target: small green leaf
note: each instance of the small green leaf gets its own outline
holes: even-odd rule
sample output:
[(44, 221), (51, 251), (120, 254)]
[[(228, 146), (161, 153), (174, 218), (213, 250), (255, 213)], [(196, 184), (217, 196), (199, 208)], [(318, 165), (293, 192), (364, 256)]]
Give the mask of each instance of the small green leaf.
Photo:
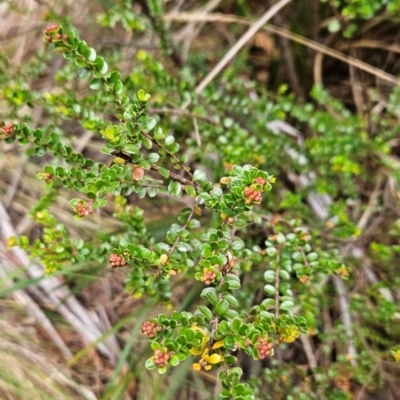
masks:
[(229, 309), (229, 304), (225, 299), (221, 299), (216, 306), (215, 311), (217, 315), (223, 316)]
[(316, 261), (318, 258), (318, 254), (316, 252), (313, 252), (309, 253), (306, 257), (308, 261), (313, 262), (311, 261)]
[(187, 252), (191, 251), (191, 246), (189, 244), (182, 242), (180, 242), (177, 246), (177, 250), (183, 252)]
[(334, 33), (338, 32), (341, 28), (341, 24), (339, 20), (338, 19), (334, 19), (329, 23), (328, 28), (329, 32)]
[(193, 176), (193, 180), (196, 181), (202, 181), (206, 179), (206, 174), (202, 171), (198, 169), (197, 168), (194, 172)]
[(36, 155), (41, 156), (45, 155), (46, 153), (46, 148), (42, 147), (38, 147), (35, 149)]
[(78, 49), (77, 49), (80, 54), (85, 56), (86, 57), (90, 52), (89, 46), (87, 44), (84, 40), (81, 40), (78, 45)]
[(239, 303), (237, 299), (231, 294), (226, 294), (225, 296), (224, 294), (224, 299), (228, 302), (230, 306), (234, 307), (238, 307), (239, 305)]
[(272, 295), (274, 295), (276, 292), (275, 287), (269, 284), (268, 284), (264, 286), (264, 291), (269, 294)]
[(124, 147), (124, 151), (130, 154), (135, 154), (139, 153), (139, 149), (136, 145), (130, 144), (126, 144)]
[(285, 270), (281, 269), (279, 271), (279, 275), (282, 279), (287, 280), (291, 279), (290, 278), (290, 274)]
[(155, 130), (154, 135), (154, 139), (159, 140), (161, 140), (165, 138), (165, 136), (161, 127), (158, 126)]
[(231, 322), (231, 327), (233, 331), (237, 333), (239, 331), (241, 324), (241, 322), (239, 318), (234, 318)]
[(219, 299), (217, 294), (215, 288), (205, 288), (201, 293), (200, 297), (206, 299), (214, 306), (218, 303)]
[(108, 69), (108, 65), (104, 59), (105, 58), (99, 57), (97, 57), (95, 61), (95, 67), (97, 71), (98, 72), (103, 75), (107, 73)]
[(212, 319), (213, 315), (212, 311), (208, 308), (208, 307), (201, 305), (199, 306), (199, 310), (208, 321)]
[(168, 186), (168, 191), (171, 195), (179, 198), (182, 192), (182, 187), (180, 183), (176, 181), (171, 181), (169, 185)]
[(119, 79), (120, 81), (120, 75), (119, 71), (113, 71), (107, 81), (110, 84), (115, 84)]
[(148, 102), (151, 97), (151, 95), (147, 93), (142, 89), (140, 89), (137, 93), (137, 97), (139, 101), (144, 103)]
[(269, 270), (264, 273), (264, 280), (267, 282), (274, 282), (276, 277), (275, 275), (275, 271), (271, 270)]
[(94, 209), (96, 209), (100, 207), (104, 207), (107, 203), (107, 200), (98, 198), (99, 199), (97, 199), (93, 202), (92, 207)]
[(160, 157), (161, 156), (157, 153), (150, 153), (148, 156), (147, 161), (151, 164), (157, 163)]
[(103, 84), (102, 80), (99, 78), (93, 78), (89, 85), (92, 90), (97, 90), (101, 88)]
[(282, 302), (279, 307), (280, 309), (284, 310), (288, 310), (293, 308), (294, 306), (294, 302), (292, 301), (287, 300), (287, 301)]
[(23, 236), (19, 236), (18, 240), (21, 247), (22, 246), (28, 246), (29, 244), (29, 238), (27, 236), (21, 235)]
[(120, 94), (121, 93), (123, 89), (123, 85), (122, 81), (118, 80), (114, 85), (113, 88), (113, 92), (117, 94)]
[(138, 164), (144, 169), (149, 170), (151, 168), (151, 164), (146, 160), (140, 160)]
[(167, 146), (172, 144), (172, 142), (173, 144), (175, 140), (174, 136), (170, 135), (166, 137), (165, 140), (165, 145), (167, 145)]
[(271, 298), (267, 299), (266, 299), (260, 304), (263, 306), (268, 309), (269, 308), (273, 307), (274, 305), (275, 307), (275, 300)]
[(160, 167), (158, 171), (164, 178), (168, 178), (170, 174), (170, 171), (167, 169), (163, 167), (161, 167), (161, 169)]
[(94, 62), (96, 59), (96, 53), (95, 49), (91, 48), (89, 48), (89, 52), (86, 55), (87, 60), (90, 62)]
[(90, 69), (86, 68), (81, 68), (78, 72), (78, 76), (83, 79), (88, 77), (90, 76), (92, 71)]
[(224, 340), (224, 347), (227, 349), (233, 350), (235, 345), (235, 337), (233, 336), (226, 336)]
[(192, 197), (196, 197), (197, 194), (195, 188), (191, 185), (185, 185), (185, 190), (188, 195)]
[(151, 117), (150, 117), (147, 122), (146, 128), (149, 132), (150, 131), (156, 126), (157, 122), (155, 118)]
[(169, 364), (174, 367), (178, 365), (180, 361), (178, 357), (176, 355), (172, 355), (169, 361)]

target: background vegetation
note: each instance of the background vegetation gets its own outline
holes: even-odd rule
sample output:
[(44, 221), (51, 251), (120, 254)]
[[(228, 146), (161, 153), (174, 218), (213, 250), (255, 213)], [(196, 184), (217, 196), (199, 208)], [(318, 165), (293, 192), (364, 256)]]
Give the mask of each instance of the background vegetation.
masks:
[[(243, 171), (232, 167), (250, 165), (267, 173), (273, 188), (239, 222), (232, 223), (235, 231), (227, 248), (239, 262), (233, 266), (243, 286), (228, 300), (242, 318), (252, 306), (255, 313), (268, 312), (268, 303), (276, 307), (274, 316), (264, 315), (274, 325), (279, 302), (282, 315), (294, 318), (270, 335), (275, 355), (262, 358), (258, 347), (246, 352), (244, 346), (234, 354), (243, 373), (241, 379), (255, 395), (226, 394), (226, 398), (289, 399), (400, 399), (399, 379), (400, 343), (400, 313), (399, 102), (398, 77), (400, 66), (398, 38), (399, 1), (337, 0), (287, 1), (285, 6), (257, 30), (250, 32), (275, 2), (232, 0), (188, 1), (172, 0), (98, 1), (0, 1), (0, 14), (4, 22), (0, 31), (0, 136), (0, 226), (2, 238), (0, 245), (0, 397), (8, 399), (70, 399), (215, 399), (222, 391), (219, 363), (209, 371), (193, 371), (194, 358), (183, 359), (160, 375), (154, 368), (148, 339), (141, 333), (143, 323), (164, 314), (168, 320), (173, 310), (193, 313), (199, 308), (207, 321), (206, 272), (199, 260), (207, 257), (206, 243), (213, 243), (212, 229), (219, 230), (223, 213), (204, 195), (208, 209), (196, 210), (190, 183), (186, 185), (183, 164), (196, 172), (192, 188), (217, 195), (235, 174), (242, 180)], [(155, 168), (158, 158), (142, 147), (147, 159), (128, 164), (105, 143), (120, 140), (118, 100), (120, 92), (132, 101), (154, 140), (160, 142), (162, 166), (179, 175), (165, 187)], [(157, 242), (173, 243), (180, 236), (179, 258), (162, 271), (172, 279), (151, 281), (131, 267), (110, 269), (109, 256), (131, 242), (152, 249), (159, 258)], [(77, 194), (91, 173), (68, 175), (69, 164), (90, 168), (87, 159), (106, 166), (117, 165), (134, 181), (120, 189), (103, 185), (114, 194), (94, 204), (94, 213), (83, 218), (92, 190)], [(63, 25), (64, 33), (85, 40), (97, 53), (82, 47), (76, 51), (97, 64), (60, 56), (64, 38), (43, 42), (43, 29), (54, 24)], [(279, 291), (291, 298), (277, 301), (274, 258), (284, 242), (291, 253), (280, 279), (288, 285)], [(120, 72), (108, 93), (100, 89), (105, 67)], [(182, 222), (188, 207), (198, 212), (191, 226)], [(212, 73), (222, 60), (230, 61), (218, 74)], [(18, 235), (20, 247), (6, 247)], [(191, 253), (197, 242), (201, 253)], [(124, 146), (130, 155), (138, 150)], [(71, 239), (71, 253), (64, 242)], [(101, 176), (108, 183), (115, 177)]]

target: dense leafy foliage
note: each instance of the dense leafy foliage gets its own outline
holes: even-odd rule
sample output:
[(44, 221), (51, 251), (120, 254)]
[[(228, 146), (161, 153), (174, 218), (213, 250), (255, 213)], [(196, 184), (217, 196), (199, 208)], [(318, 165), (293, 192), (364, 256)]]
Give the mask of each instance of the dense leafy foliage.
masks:
[[(148, 369), (156, 369), (161, 375), (191, 357), (194, 370), (218, 368), (222, 386), (217, 399), (243, 399), (268, 398), (258, 389), (268, 382), (277, 395), (289, 399), (317, 398), (344, 399), (349, 396), (344, 388), (332, 390), (332, 382), (347, 369), (360, 384), (380, 385), (380, 378), (368, 376), (377, 352), (383, 352), (383, 358), (400, 360), (396, 339), (399, 329), (389, 323), (400, 316), (397, 305), (381, 295), (382, 284), (377, 283), (348, 300), (348, 308), (340, 306), (344, 322), (328, 332), (321, 331), (320, 319), (323, 313), (335, 307), (329, 295), (333, 287), (340, 291), (346, 279), (355, 280), (361, 275), (363, 257), (385, 266), (384, 274), (390, 274), (398, 259), (399, 219), (391, 218), (385, 240), (374, 237), (359, 257), (365, 222), (371, 206), (389, 213), (392, 206), (365, 203), (361, 189), (379, 187), (384, 176), (390, 174), (398, 185), (398, 162), (391, 153), (390, 143), (398, 137), (396, 90), (389, 101), (385, 118), (374, 118), (375, 133), (371, 134), (362, 116), (353, 114), (318, 85), (313, 88), (308, 102), (299, 101), (282, 85), (277, 93), (266, 92), (237, 73), (240, 66), (231, 66), (218, 84), (208, 86), (200, 98), (195, 91), (195, 71), (185, 67), (176, 75), (144, 50), (139, 50), (130, 74), (124, 77), (118, 68), (120, 53), (100, 56), (65, 19), (63, 25), (52, 25), (44, 30), (45, 51), (18, 76), (2, 83), (3, 96), (8, 105), (7, 120), (0, 126), (0, 135), (8, 145), (17, 142), (26, 147), (28, 157), (48, 157), (49, 162), (38, 175), (48, 192), (31, 211), (31, 216), (43, 230), (42, 237), (33, 240), (25, 236), (14, 237), (8, 244), (20, 246), (44, 264), (49, 274), (84, 261), (126, 269), (126, 290), (135, 297), (149, 296), (166, 305), (173, 305), (174, 283), (183, 277), (199, 287), (198, 297), (190, 309), (176, 308), (169, 313), (149, 318), (140, 329), (151, 342), (153, 353), (145, 364)], [(338, 360), (329, 372), (315, 368), (315, 380), (305, 387), (288, 384), (291, 380), (307, 380), (300, 368), (273, 361), (274, 353), (290, 347), (303, 334), (327, 343), (321, 351)], [(110, 210), (125, 229), (117, 234), (107, 232), (84, 238), (75, 238), (50, 210), (59, 196), (69, 196), (77, 223)], [(155, 199), (163, 196), (183, 200), (186, 204), (160, 238), (147, 230), (145, 210), (132, 204), (137, 199)], [(22, 76), (44, 71), (51, 49), (66, 61), (55, 76), (60, 91), (41, 94), (27, 90)], [(77, 121), (84, 129), (97, 135), (101, 144), (98, 154), (84, 154), (69, 144), (70, 138), (60, 127), (65, 121)], [(97, 18), (102, 25), (113, 27), (120, 22), (127, 29), (144, 30), (147, 22), (143, 16), (124, 12), (125, 1)], [(333, 2), (345, 19), (368, 18), (383, 7), (383, 2), (344, 2)], [(345, 316), (356, 311), (361, 320), (369, 321), (373, 298), (376, 323), (382, 322), (386, 335), (373, 330), (355, 334)], [(172, 54), (172, 47), (161, 19), (161, 2), (151, 1), (148, 7), (154, 30), (162, 36), (161, 45), (167, 54)], [(256, 360), (272, 359), (262, 374), (242, 379), (243, 369), (237, 366), (239, 353)], [(29, 116), (20, 116), (21, 107), (39, 102), (50, 116), (45, 126), (32, 127)], [(190, 100), (190, 112), (177, 108), (178, 120), (165, 106)], [(386, 196), (388, 205), (399, 201), (393, 191)], [(400, 281), (395, 278), (384, 286), (394, 290)], [(81, 94), (75, 90), (77, 76), (79, 86), (88, 89)], [(371, 352), (362, 344), (365, 339), (373, 343)], [(305, 140), (298, 129), (312, 131)]]

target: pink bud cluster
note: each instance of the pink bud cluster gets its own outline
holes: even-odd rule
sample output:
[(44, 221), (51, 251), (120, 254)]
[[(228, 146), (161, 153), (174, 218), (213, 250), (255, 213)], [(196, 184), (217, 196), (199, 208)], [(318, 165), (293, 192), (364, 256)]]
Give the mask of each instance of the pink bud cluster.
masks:
[(204, 268), (203, 270), (203, 274), (200, 279), (203, 282), (208, 286), (209, 285), (214, 281), (216, 277), (216, 273), (213, 271), (207, 268)]
[(244, 192), (244, 194), (246, 198), (245, 203), (248, 204), (256, 203), (260, 203), (262, 198), (262, 193), (250, 187), (245, 187)]
[[(244, 194), (246, 199), (245, 202), (247, 204), (254, 204), (252, 203), (258, 204), (261, 202), (262, 198), (262, 193), (264, 190), (266, 183), (267, 183), (265, 179), (261, 177), (258, 177), (253, 180), (253, 185), (249, 187), (245, 187), (244, 190)], [(254, 185), (259, 185), (263, 188), (262, 189), (261, 191), (256, 190), (253, 186)]]
[(155, 334), (163, 329), (154, 322), (146, 321), (145, 321), (142, 326), (141, 332), (146, 336), (148, 336), (149, 338), (153, 338), (157, 335)]
[(256, 347), (258, 351), (258, 355), (260, 359), (263, 359), (272, 355), (273, 343), (269, 342), (268, 339), (259, 337), (257, 342)]
[(39, 178), (47, 183), (51, 182), (53, 180), (53, 176), (49, 173), (44, 172), (39, 175)]
[(164, 352), (158, 349), (154, 351), (154, 363), (159, 367), (164, 367), (167, 363), (171, 357), (172, 353), (173, 352), (167, 351), (164, 354)]
[(59, 27), (57, 24), (53, 24), (53, 25), (48, 26), (43, 32), (47, 35), (52, 32), (56, 31), (60, 28)]
[(76, 205), (76, 211), (79, 217), (85, 217), (85, 216), (93, 213), (92, 202), (84, 202), (82, 201)]
[(108, 260), (110, 265), (110, 269), (111, 267), (112, 269), (125, 266), (127, 263), (124, 257), (121, 256), (117, 254), (114, 253), (110, 255)]
[(3, 126), (0, 125), (0, 133), (2, 133), (7, 136), (12, 136), (12, 135), (14, 131), (14, 125), (11, 123), (10, 123)]
[(64, 41), (68, 40), (68, 35), (65, 34), (63, 35), (59, 33), (58, 33), (54, 35), (55, 32), (58, 31), (59, 27), (58, 25), (54, 24), (49, 26), (42, 32), (46, 35), (46, 38), (45, 38), (47, 42), (53, 42), (54, 40), (59, 41), (64, 40)]

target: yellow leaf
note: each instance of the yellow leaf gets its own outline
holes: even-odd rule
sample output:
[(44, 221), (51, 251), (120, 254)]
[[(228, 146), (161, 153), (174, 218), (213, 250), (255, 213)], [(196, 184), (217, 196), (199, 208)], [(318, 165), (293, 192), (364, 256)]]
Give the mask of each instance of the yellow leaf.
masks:
[(202, 370), (201, 369), (201, 365), (198, 363), (194, 363), (192, 366), (193, 370), (198, 371)]
[(120, 164), (125, 164), (125, 160), (123, 158), (119, 157), (116, 157), (113, 159), (113, 163)]
[(216, 364), (222, 361), (223, 361), (223, 357), (220, 355), (215, 353), (210, 356), (205, 357), (205, 360), (210, 364)]
[(193, 355), (201, 355), (203, 352), (200, 350), (198, 350), (193, 348), (188, 351)]
[(224, 341), (219, 341), (215, 343), (214, 344), (212, 347), (212, 349), (216, 349), (222, 347), (223, 347), (224, 343)]
[(296, 340), (296, 337), (292, 336), (286, 336), (282, 337), (282, 340), (285, 342), (290, 343)]

